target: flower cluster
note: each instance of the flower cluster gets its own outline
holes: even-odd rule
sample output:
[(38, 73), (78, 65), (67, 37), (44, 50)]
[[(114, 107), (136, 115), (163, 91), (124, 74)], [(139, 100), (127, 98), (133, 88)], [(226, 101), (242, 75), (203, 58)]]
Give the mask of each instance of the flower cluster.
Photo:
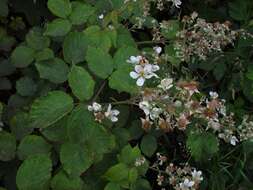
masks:
[(198, 19), (198, 15), (195, 11), (191, 16), (185, 16), (182, 21), (184, 25), (184, 29), (177, 33), (178, 39), (175, 43), (174, 47), (177, 52), (177, 56), (183, 61), (189, 61), (192, 56), (197, 56), (200, 60), (205, 60), (211, 52), (222, 52), (222, 49), (228, 45), (233, 43), (237, 36), (237, 32), (230, 29), (230, 22), (221, 23), (217, 22), (213, 23), (208, 23), (205, 19), (199, 18)]
[(179, 9), (182, 4), (182, 1), (180, 0), (152, 0), (156, 2), (157, 9), (162, 10), (164, 9), (165, 5), (164, 4), (168, 2), (171, 2), (173, 6)]
[(168, 160), (166, 156), (163, 156), (159, 153), (157, 153), (157, 159), (156, 161), (151, 168), (152, 169), (158, 172), (157, 179), (157, 183), (158, 185), (163, 187), (162, 190), (166, 190), (166, 186), (170, 185), (176, 190), (198, 190), (201, 182), (203, 180), (202, 171), (197, 170), (197, 169), (186, 164), (182, 167), (176, 166), (172, 163), (167, 164), (167, 160)]
[(88, 110), (94, 113), (95, 119), (96, 121), (101, 122), (106, 118), (107, 118), (113, 122), (117, 122), (118, 120), (118, 116), (120, 112), (116, 109), (112, 109), (112, 105), (110, 104), (109, 103), (108, 107), (106, 111), (103, 111), (102, 105), (98, 104), (97, 102), (93, 102), (93, 104), (88, 106)]
[[(234, 145), (239, 141), (235, 136), (236, 132), (235, 124), (233, 114), (226, 114), (225, 100), (219, 100), (217, 92), (210, 92), (209, 97), (203, 96), (200, 93), (198, 89), (198, 83), (194, 81), (182, 81), (174, 82), (173, 79), (168, 77), (161, 80), (160, 84), (156, 88), (152, 89), (145, 88), (142, 92), (142, 99), (139, 103), (139, 108), (145, 113), (145, 118), (141, 118), (142, 126), (145, 130), (149, 130), (154, 125), (158, 129), (160, 129), (166, 132), (170, 132), (176, 129), (181, 130), (185, 130), (191, 123), (203, 130), (207, 130), (211, 129), (213, 132), (218, 134), (218, 137), (231, 144)], [(204, 125), (197, 122), (193, 123), (197, 120), (203, 121)]]
[(141, 158), (137, 158), (135, 162), (135, 166), (138, 167), (143, 165), (146, 161), (145, 157), (139, 157)]
[[(145, 82), (146, 79), (150, 79), (153, 77), (154, 77), (158, 78), (157, 74), (154, 73), (160, 69), (160, 68), (156, 63), (152, 64), (148, 61), (148, 59), (141, 55), (137, 55), (139, 56), (131, 56), (127, 62), (133, 64), (134, 68), (134, 71), (130, 72), (130, 74), (131, 78), (136, 79), (136, 84), (139, 86), (143, 86)], [(159, 55), (161, 52), (162, 51), (160, 47), (155, 47), (154, 50), (157, 55)]]
[(241, 140), (245, 140), (252, 139), (253, 137), (253, 121), (249, 121), (249, 116), (246, 115), (243, 119), (242, 123), (241, 124), (238, 128), (240, 137)]

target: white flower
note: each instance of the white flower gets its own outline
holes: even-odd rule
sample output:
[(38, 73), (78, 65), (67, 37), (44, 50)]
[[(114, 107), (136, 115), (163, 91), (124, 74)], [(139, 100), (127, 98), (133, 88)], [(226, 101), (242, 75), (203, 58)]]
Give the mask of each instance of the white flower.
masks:
[(230, 139), (230, 144), (234, 146), (238, 143), (236, 142), (239, 142), (239, 140), (234, 136), (233, 135)]
[(154, 47), (153, 49), (156, 53), (157, 54), (159, 55), (162, 51), (162, 48), (158, 46)]
[(202, 171), (197, 171), (194, 169), (195, 170), (191, 173), (192, 175), (192, 177), (193, 181), (198, 182), (202, 181), (203, 179), (202, 175)]
[(152, 109), (150, 113), (150, 117), (152, 120), (157, 119), (162, 112), (162, 110), (163, 109), (159, 108), (156, 107)]
[(97, 112), (102, 111), (102, 106), (96, 102), (93, 102), (93, 104), (88, 106), (88, 110), (91, 111)]
[(217, 99), (218, 97), (219, 96), (217, 92), (210, 91), (209, 94), (212, 99)]
[(215, 131), (219, 130), (221, 126), (220, 125), (219, 121), (216, 119), (212, 119), (208, 121), (208, 127), (214, 129)]
[(127, 61), (128, 63), (135, 64), (139, 64), (140, 60), (141, 62), (142, 56), (130, 56), (130, 57)]
[(109, 105), (106, 112), (105, 111), (105, 116), (113, 122), (117, 122), (118, 120), (117, 116), (118, 116), (120, 112), (118, 110), (114, 109), (113, 110), (111, 104), (109, 104)]
[(151, 106), (148, 101), (143, 101), (139, 103), (139, 108), (143, 110), (146, 115), (149, 115), (150, 113)]
[(182, 102), (178, 100), (176, 100), (174, 104), (175, 108), (176, 106), (177, 108), (182, 106)]
[(180, 8), (181, 3), (182, 4), (181, 0), (171, 0), (171, 1), (175, 7)]
[(173, 86), (172, 82), (173, 84), (173, 79), (169, 78), (164, 78), (166, 79), (162, 79), (159, 85), (158, 86), (158, 87), (163, 89), (164, 91), (167, 90), (168, 90), (173, 87)]
[(137, 158), (135, 161), (135, 166), (137, 167), (142, 166), (145, 162), (146, 161), (145, 157), (139, 157), (141, 158)]
[(190, 180), (186, 178), (183, 183), (180, 183), (179, 185), (181, 190), (188, 190), (196, 183), (194, 181), (190, 181)]
[(104, 15), (102, 14), (98, 16), (99, 19), (103, 19), (104, 17)]
[(136, 84), (139, 86), (143, 86), (146, 79), (149, 79), (153, 77), (157, 77), (158, 79), (158, 77), (154, 72), (158, 70), (159, 70), (159, 66), (150, 64), (145, 64), (144, 66), (140, 65), (136, 65), (135, 67), (135, 71), (130, 72), (130, 76), (134, 79), (137, 79)]

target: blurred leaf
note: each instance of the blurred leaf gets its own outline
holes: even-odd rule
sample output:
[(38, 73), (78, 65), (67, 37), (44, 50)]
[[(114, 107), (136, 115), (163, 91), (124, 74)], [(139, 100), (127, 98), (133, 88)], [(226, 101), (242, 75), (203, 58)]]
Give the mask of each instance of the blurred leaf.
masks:
[(141, 150), (146, 156), (151, 157), (155, 152), (157, 148), (157, 142), (155, 137), (151, 135), (146, 135), (142, 138), (140, 146)]
[(116, 183), (108, 183), (105, 188), (104, 190), (121, 190), (120, 185), (119, 185)]
[(80, 25), (85, 23), (88, 19), (95, 11), (93, 7), (87, 4), (82, 3), (82, 2), (75, 1), (71, 3), (72, 5), (72, 11), (69, 17), (70, 21), (75, 25)]
[(30, 113), (30, 117), (32, 122), (32, 126), (36, 128), (45, 128), (53, 124), (70, 112), (73, 108), (73, 99), (67, 94), (61, 91), (52, 91), (45, 96), (39, 98), (34, 101), (31, 107)]
[(62, 83), (66, 81), (68, 77), (69, 69), (68, 65), (61, 59), (57, 58), (39, 62), (35, 64), (36, 67), (39, 73), (41, 78), (46, 79), (50, 80), (49, 81), (57, 84), (58, 83)]
[(93, 160), (88, 150), (81, 146), (80, 145), (66, 142), (62, 145), (60, 153), (60, 159), (64, 169), (71, 177), (78, 177), (90, 167), (93, 161)]
[(64, 117), (55, 123), (53, 125), (46, 128), (41, 131), (42, 133), (48, 140), (56, 142), (64, 142), (67, 138), (67, 121), (68, 117), (64, 116), (66, 117)]
[(54, 176), (51, 182), (51, 186), (52, 190), (82, 190), (83, 182), (81, 178), (79, 177), (72, 178), (67, 175), (66, 174), (64, 171), (60, 171)]
[(140, 158), (141, 156), (141, 152), (139, 148), (137, 146), (132, 148), (129, 144), (127, 145), (123, 148), (122, 149), (119, 156), (118, 155), (118, 160), (122, 163), (126, 164), (130, 166), (134, 166), (135, 164), (136, 159)]
[(47, 4), (50, 11), (55, 15), (59, 17), (65, 18), (69, 16), (72, 10), (70, 1), (68, 0), (48, 0)]
[(167, 27), (162, 27), (161, 32), (163, 36), (169, 40), (177, 38), (176, 37), (176, 35), (179, 30), (180, 30), (179, 21), (177, 20), (167, 20), (169, 21), (164, 21), (164, 23), (163, 24)]
[(74, 64), (82, 62), (85, 60), (86, 50), (87, 52), (88, 41), (84, 33), (78, 32), (71, 32), (65, 37), (63, 45), (63, 52), (64, 58), (66, 62)]
[(238, 21), (248, 21), (252, 15), (253, 4), (252, 1), (248, 0), (240, 1), (242, 0), (234, 0), (233, 2), (229, 3), (229, 13), (232, 18)]
[(138, 89), (135, 80), (131, 78), (129, 74), (133, 69), (131, 66), (132, 65), (127, 65), (120, 67), (120, 68), (113, 72), (109, 79), (109, 86), (113, 89), (117, 90), (119, 92), (127, 92), (132, 94), (137, 93)]
[(35, 27), (33, 28), (27, 33), (26, 38), (27, 45), (31, 48), (35, 50), (42, 50), (48, 47), (49, 47), (50, 43), (50, 39), (42, 34), (42, 29)]
[(91, 98), (93, 96), (95, 83), (94, 81), (88, 72), (83, 68), (82, 67), (73, 65), (69, 74), (68, 77), (69, 86), (70, 86), (73, 93), (79, 100), (84, 101), (82, 100), (87, 100)]
[(116, 68), (120, 68), (120, 67), (125, 65), (128, 64), (127, 61), (130, 57), (130, 56), (134, 56), (138, 55), (138, 50), (134, 47), (130, 46), (127, 46), (119, 48), (115, 54), (113, 60), (114, 58), (114, 67)]
[(112, 72), (113, 70), (113, 60), (111, 56), (107, 53), (103, 51), (103, 50), (99, 48), (89, 47), (87, 53), (86, 57), (88, 64), (90, 70), (99, 77), (103, 79), (107, 78)]
[(0, 160), (3, 161), (7, 161), (11, 160), (15, 157), (16, 147), (16, 140), (14, 136), (10, 133), (3, 131), (1, 131), (0, 134)]
[(21, 141), (18, 147), (18, 151), (17, 151), (19, 159), (21, 160), (25, 160), (28, 157), (32, 155), (39, 154), (47, 154), (49, 153), (51, 149), (51, 145), (46, 142), (41, 136), (33, 135), (29, 135), (25, 137), (21, 140)]
[(3, 17), (7, 17), (9, 12), (8, 5), (8, 0), (1, 0), (0, 3), (0, 16)]
[(42, 154), (42, 155), (38, 154), (38, 155), (31, 156), (26, 159), (21, 165), (18, 170), (16, 180), (17, 186), (19, 190), (44, 190), (49, 189), (49, 184), (51, 176), (52, 164), (52, 163), (48, 155), (46, 155)]
[(47, 48), (44, 49), (36, 53), (35, 58), (37, 62), (44, 61), (52, 59), (54, 59), (54, 53), (51, 49)]
[(97, 159), (105, 153), (107, 153), (111, 151), (115, 146), (115, 141), (114, 136), (105, 130), (105, 128), (96, 122), (95, 122), (93, 117), (89, 111), (88, 112), (87, 107), (81, 105), (77, 107), (76, 107), (71, 114), (68, 121), (68, 135), (71, 142), (83, 145), (84, 146), (92, 153), (93, 159)]
[(15, 72), (16, 69), (15, 68), (13, 65), (14, 64), (11, 64), (9, 60), (5, 59), (6, 60), (1, 60), (0, 63), (0, 77), (6, 76), (10, 75)]
[(191, 132), (188, 137), (187, 142), (187, 146), (189, 149), (191, 154), (196, 161), (206, 161), (213, 155), (217, 152), (218, 152), (219, 146), (218, 148), (219, 143), (216, 137), (211, 133), (205, 132), (206, 133), (201, 132), (203, 133), (194, 132), (194, 133)]
[(18, 46), (12, 53), (11, 57), (11, 61), (16, 67), (21, 68), (26, 67), (33, 62), (34, 58), (35, 52), (34, 50), (28, 47), (24, 46)]
[(37, 86), (34, 81), (34, 80), (28, 77), (23, 77), (19, 79), (16, 83), (16, 88), (18, 93), (22, 96), (30, 96), (34, 95), (35, 91), (36, 93)]
[(68, 20), (64, 19), (63, 19), (57, 18), (59, 19), (56, 19), (49, 23), (47, 23), (46, 30), (44, 34), (52, 37), (64, 36), (70, 31), (72, 26), (71, 24)]
[(10, 121), (10, 126), (12, 134), (14, 134), (15, 135), (17, 140), (21, 140), (24, 137), (32, 132), (34, 130), (31, 128), (29, 128), (29, 125), (30, 119), (28, 114), (24, 112), (19, 112), (13, 116)]

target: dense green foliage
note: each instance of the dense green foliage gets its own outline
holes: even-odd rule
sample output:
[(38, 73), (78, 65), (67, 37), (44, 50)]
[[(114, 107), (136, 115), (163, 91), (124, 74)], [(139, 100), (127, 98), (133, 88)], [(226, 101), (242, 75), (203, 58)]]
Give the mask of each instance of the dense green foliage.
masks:
[[(0, 0), (0, 160), (0, 190), (143, 190), (176, 189), (170, 178), (162, 179), (166, 175), (171, 175), (169, 162), (181, 166), (189, 165), (202, 171), (203, 180), (198, 178), (193, 185), (183, 188), (183, 182), (188, 174), (182, 177), (179, 190), (253, 190), (253, 124), (247, 121), (252, 119), (253, 93), (253, 0), (160, 0)], [(169, 96), (175, 98), (165, 103), (161, 101), (155, 103), (164, 108), (175, 122), (167, 123), (164, 115), (157, 120), (145, 112), (145, 100), (149, 101), (156, 92), (163, 94), (156, 88), (160, 83), (159, 79), (170, 77), (177, 82), (167, 89)], [(234, 125), (236, 135), (229, 139), (217, 129), (211, 130), (206, 118), (194, 116), (186, 103), (199, 102), (199, 107), (207, 106), (208, 110), (203, 111), (208, 119), (214, 110), (221, 119), (222, 112), (216, 104), (225, 104), (228, 113), (232, 113), (233, 119), (228, 116), (220, 122), (225, 126)], [(133, 65), (133, 56), (144, 56), (137, 62), (144, 66), (149, 60), (155, 66), (159, 65), (158, 69), (152, 68), (151, 76), (144, 77), (146, 71), (140, 72)], [(211, 91), (216, 91), (224, 101), (216, 102), (217, 96), (211, 101), (204, 98)], [(198, 87), (187, 99), (183, 90), (195, 86), (194, 79)], [(246, 137), (242, 135), (240, 126), (248, 126)], [(198, 17), (204, 19), (197, 23), (189, 23)], [(179, 99), (183, 105), (174, 106)], [(189, 18), (194, 16), (193, 12), (198, 12), (196, 18)], [(194, 37), (200, 31), (200, 36)], [(99, 105), (93, 104), (100, 101)]]

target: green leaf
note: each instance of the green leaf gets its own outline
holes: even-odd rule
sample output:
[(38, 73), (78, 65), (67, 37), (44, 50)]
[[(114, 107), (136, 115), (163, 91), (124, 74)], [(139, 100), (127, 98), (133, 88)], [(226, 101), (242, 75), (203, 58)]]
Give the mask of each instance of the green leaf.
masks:
[(218, 63), (213, 71), (213, 74), (217, 80), (221, 80), (224, 75), (226, 71), (227, 67), (225, 63), (219, 63), (219, 65)]
[(82, 105), (81, 105), (77, 107), (76, 107), (71, 114), (68, 121), (68, 132), (69, 138), (71, 142), (80, 144), (85, 146), (92, 153), (93, 159), (97, 159), (99, 155), (100, 156), (111, 151), (115, 146), (115, 140), (114, 136), (109, 133), (100, 125), (96, 122), (95, 123), (94, 118), (90, 112), (88, 111), (86, 106)]
[(120, 127), (116, 127), (112, 130), (114, 131), (112, 131), (116, 138), (116, 142), (117, 142), (116, 144), (119, 149), (120, 149), (124, 146), (128, 144), (128, 142), (130, 139), (130, 134), (128, 130), (124, 128)]
[(84, 33), (78, 32), (71, 32), (65, 37), (63, 45), (63, 52), (64, 58), (66, 61), (66, 62), (75, 64), (78, 63), (83, 62), (85, 59), (86, 53), (88, 46), (88, 41)]
[(32, 125), (36, 128), (44, 128), (49, 126), (56, 122), (70, 112), (73, 108), (73, 99), (67, 94), (61, 91), (52, 91), (45, 96), (41, 97), (34, 101), (34, 102), (31, 107), (30, 114), (31, 121), (33, 122)]
[(131, 33), (123, 26), (122, 26), (120, 27), (119, 27), (117, 31), (118, 35), (117, 42), (117, 46), (118, 48), (122, 47), (131, 46), (136, 48), (137, 46), (132, 36), (131, 37)]
[(91, 165), (93, 161), (93, 160), (88, 150), (81, 146), (77, 144), (71, 143), (64, 143), (61, 148), (60, 155), (60, 159), (64, 169), (69, 175), (75, 177), (79, 176), (88, 169)]
[(37, 62), (49, 60), (54, 58), (54, 53), (51, 49), (47, 48), (43, 49), (43, 50), (36, 53), (35, 58)]
[(46, 142), (41, 136), (33, 135), (29, 135), (24, 138), (23, 138), (18, 147), (18, 151), (17, 152), (20, 159), (20, 160), (24, 160), (25, 159), (29, 156), (37, 154), (45, 154), (49, 153), (51, 149), (51, 145)]
[(88, 63), (89, 69), (99, 77), (104, 79), (108, 77), (111, 74), (113, 70), (113, 60), (109, 53), (107, 53), (101, 49), (99, 48), (89, 47), (88, 49), (86, 58)]
[(130, 135), (130, 139), (133, 140), (137, 140), (143, 135), (144, 131), (141, 126), (141, 124), (140, 120), (134, 120), (131, 124), (131, 125), (128, 130), (129, 130)]
[(217, 139), (212, 133), (204, 132), (191, 132), (188, 137), (187, 142), (187, 146), (190, 150), (192, 157), (198, 161), (207, 161), (211, 156), (217, 152), (218, 152), (218, 146), (219, 144)]
[(165, 47), (165, 51), (168, 61), (173, 65), (177, 66), (179, 65), (181, 61), (176, 55), (176, 49), (175, 51), (174, 46), (175, 45), (171, 44)]
[(90, 5), (75, 1), (76, 2), (72, 2), (72, 11), (69, 17), (70, 21), (75, 25), (79, 25), (84, 24), (95, 11), (93, 7), (91, 6)]
[(48, 0), (47, 5), (50, 11), (55, 15), (59, 17), (65, 18), (69, 16), (72, 10), (70, 1), (68, 0)]
[(108, 169), (106, 173), (105, 172), (104, 176), (107, 180), (112, 182), (119, 183), (126, 181), (128, 181), (128, 177), (129, 171), (128, 166), (122, 163), (118, 163), (120, 164), (115, 165)]
[(42, 34), (42, 29), (34, 27), (34, 28), (30, 30), (26, 36), (26, 41), (28, 46), (33, 49), (36, 50), (42, 50), (49, 47), (50, 43), (50, 39)]
[(11, 81), (6, 77), (2, 77), (4, 78), (0, 78), (0, 90), (10, 90), (12, 87)]
[(138, 51), (135, 47), (129, 46), (124, 47), (124, 46), (120, 48), (119, 48), (115, 54), (113, 60), (114, 58), (114, 62), (115, 68), (120, 68), (120, 67), (125, 65), (127, 64), (129, 65), (129, 63), (127, 63), (127, 61), (130, 57), (130, 56), (134, 56), (138, 55)]
[(36, 67), (39, 73), (41, 78), (46, 79), (47, 79), (51, 82), (56, 83), (56, 84), (65, 82), (68, 78), (69, 68), (67, 64), (61, 59), (57, 58), (56, 58), (45, 61), (42, 61), (35, 64)]
[(21, 140), (23, 138), (27, 135), (31, 133), (34, 130), (31, 128), (29, 128), (30, 118), (29, 119), (29, 114), (25, 112), (19, 112), (13, 116), (10, 121), (10, 126), (12, 134), (14, 134), (17, 140)]
[(68, 117), (65, 116), (54, 124), (53, 125), (46, 128), (41, 131), (42, 133), (48, 140), (56, 142), (64, 142), (67, 138), (67, 123)]
[(33, 62), (35, 54), (35, 51), (31, 48), (24, 46), (18, 46), (12, 53), (11, 57), (11, 61), (16, 67), (21, 68), (26, 67)]
[(16, 88), (18, 93), (22, 96), (30, 96), (34, 95), (35, 91), (36, 93), (37, 86), (33, 80), (34, 79), (32, 79), (28, 77), (23, 77), (19, 79), (16, 83)]
[(168, 20), (170, 21), (166, 21), (164, 24), (166, 25), (166, 27), (162, 27), (161, 32), (164, 37), (170, 40), (176, 38), (177, 33), (180, 29), (179, 22), (178, 20)]
[(11, 64), (9, 60), (5, 59), (6, 60), (1, 60), (0, 63), (0, 77), (6, 76), (10, 75), (15, 72), (16, 69), (13, 64)]
[(118, 157), (119, 161), (126, 164), (130, 166), (134, 166), (136, 159), (141, 157), (141, 152), (139, 148), (137, 146), (133, 148), (132, 148), (129, 144), (125, 146), (121, 151), (120, 155)]
[(157, 142), (155, 137), (154, 136), (147, 134), (149, 135), (146, 135), (142, 138), (140, 146), (141, 150), (146, 156), (151, 157), (155, 152), (157, 148)]
[(234, 19), (238, 21), (245, 21), (249, 20), (252, 15), (253, 15), (252, 12), (253, 5), (252, 1), (248, 0), (243, 1), (239, 0), (234, 0), (234, 1), (229, 3), (229, 15)]
[(89, 46), (96, 47), (100, 48), (106, 52), (110, 52), (109, 51), (112, 45), (111, 35), (108, 31), (102, 30), (101, 29), (99, 26), (95, 25), (87, 28), (84, 32), (85, 36), (88, 41)]
[(82, 67), (73, 65), (69, 74), (68, 77), (69, 86), (70, 86), (73, 93), (80, 101), (81, 99), (81, 101), (90, 99), (93, 95), (94, 91), (95, 83), (94, 81), (88, 72), (83, 68)]
[(49, 189), (49, 184), (51, 176), (52, 164), (52, 163), (48, 155), (43, 155), (45, 154), (39, 155), (40, 154), (32, 156), (31, 156), (26, 159), (19, 168), (17, 173), (16, 180), (17, 186), (19, 190), (44, 190)]
[(0, 160), (3, 161), (7, 161), (11, 160), (15, 157), (16, 147), (16, 141), (15, 136), (7, 132), (2, 131), (1, 133), (0, 131)]
[(131, 188), (131, 190), (141, 190), (139, 189), (144, 190), (151, 190), (152, 189), (148, 181), (144, 179), (138, 179), (133, 185)]
[(114, 71), (110, 78), (109, 79), (109, 86), (113, 89), (117, 90), (119, 92), (127, 92), (131, 94), (134, 94), (138, 92), (138, 87), (137, 89), (136, 81), (130, 77), (129, 73), (133, 70), (132, 66), (130, 65), (127, 65), (120, 67), (118, 70)]
[(7, 17), (9, 12), (8, 5), (8, 0), (1, 0), (0, 3), (0, 17)]
[(60, 171), (54, 176), (51, 182), (51, 186), (52, 190), (82, 190), (83, 182), (81, 178), (79, 177), (72, 178), (66, 175), (67, 174), (63, 171)]
[(70, 22), (68, 20), (64, 19), (62, 19), (58, 18), (47, 24), (45, 33), (44, 34), (49, 36), (56, 37), (60, 36), (64, 36), (70, 31), (72, 26)]
[(138, 172), (136, 168), (134, 167), (130, 169), (129, 172), (128, 177), (128, 181), (131, 183), (133, 183), (137, 180), (138, 176)]
[(105, 188), (104, 190), (121, 190), (120, 185), (116, 183), (108, 183)]

